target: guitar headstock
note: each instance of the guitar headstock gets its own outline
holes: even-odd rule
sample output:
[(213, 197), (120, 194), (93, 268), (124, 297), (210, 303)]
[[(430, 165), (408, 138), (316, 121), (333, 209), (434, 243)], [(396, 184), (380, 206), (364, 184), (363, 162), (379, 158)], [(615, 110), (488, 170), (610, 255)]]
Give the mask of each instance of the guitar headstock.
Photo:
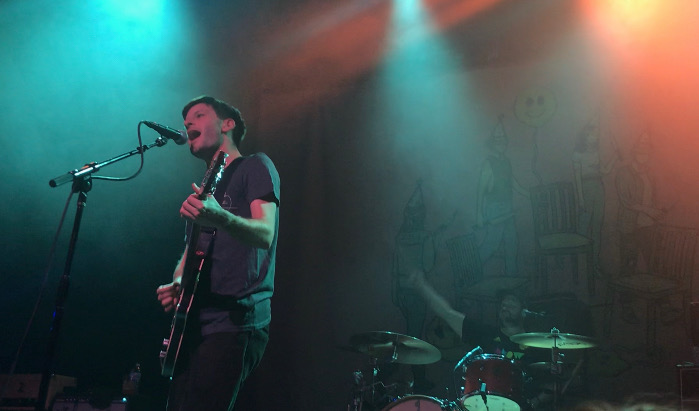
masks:
[(222, 176), (225, 167), (228, 154), (222, 151), (219, 151), (207, 170), (204, 176), (200, 189), (199, 197), (202, 198), (209, 194), (213, 194), (216, 189), (216, 187)]

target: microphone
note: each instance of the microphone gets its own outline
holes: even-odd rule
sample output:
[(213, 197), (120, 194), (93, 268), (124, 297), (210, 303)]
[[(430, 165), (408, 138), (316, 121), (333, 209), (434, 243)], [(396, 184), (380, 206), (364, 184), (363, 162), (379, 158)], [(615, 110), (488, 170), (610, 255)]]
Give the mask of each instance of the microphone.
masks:
[(478, 346), (472, 350), (462, 357), (461, 359), (454, 368), (454, 371), (457, 371), (464, 363), (465, 362), (475, 355), (478, 355), (483, 354), (483, 349), (480, 347), (482, 346)]
[(148, 121), (142, 121), (146, 126), (156, 131), (162, 136), (168, 138), (172, 140), (178, 145), (183, 145), (188, 141), (188, 137), (186, 131), (176, 130), (171, 128), (154, 122)]
[(544, 317), (548, 314), (545, 311), (537, 312), (532, 311), (525, 309), (522, 310), (522, 311), (525, 316)]

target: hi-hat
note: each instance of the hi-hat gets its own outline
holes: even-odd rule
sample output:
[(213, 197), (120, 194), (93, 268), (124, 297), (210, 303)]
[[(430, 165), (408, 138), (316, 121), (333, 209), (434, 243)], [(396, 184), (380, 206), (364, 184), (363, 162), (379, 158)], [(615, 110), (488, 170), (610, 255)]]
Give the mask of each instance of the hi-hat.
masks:
[(441, 359), (441, 352), (434, 346), (426, 342), (414, 337), (386, 331), (374, 331), (357, 334), (350, 338), (350, 343), (353, 348), (360, 352), (382, 361), (405, 364), (417, 365), (433, 363)]
[(594, 347), (597, 345), (594, 338), (575, 334), (561, 333), (554, 329), (549, 333), (522, 333), (511, 336), (510, 339), (514, 343), (530, 347), (550, 349), (552, 348), (565, 349), (585, 349)]

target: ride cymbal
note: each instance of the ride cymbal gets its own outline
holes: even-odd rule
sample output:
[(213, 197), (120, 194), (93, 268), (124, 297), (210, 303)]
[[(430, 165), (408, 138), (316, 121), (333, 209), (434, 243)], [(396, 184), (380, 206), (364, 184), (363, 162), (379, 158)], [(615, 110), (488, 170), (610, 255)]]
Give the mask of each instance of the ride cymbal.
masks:
[(566, 349), (585, 349), (594, 347), (597, 345), (594, 338), (575, 334), (561, 333), (554, 329), (549, 333), (523, 333), (510, 336), (510, 340), (515, 343), (529, 347), (551, 349), (551, 348)]

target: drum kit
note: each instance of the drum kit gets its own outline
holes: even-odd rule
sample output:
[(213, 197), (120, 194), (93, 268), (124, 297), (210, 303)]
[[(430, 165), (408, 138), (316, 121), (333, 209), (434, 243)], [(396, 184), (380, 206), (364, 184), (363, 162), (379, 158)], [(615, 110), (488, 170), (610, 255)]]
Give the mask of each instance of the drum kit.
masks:
[(454, 379), (461, 381), (456, 390), (456, 398), (448, 400), (410, 393), (409, 389), (400, 394), (397, 384), (385, 384), (378, 379), (380, 365), (389, 364), (425, 365), (440, 361), (441, 355), (440, 350), (427, 342), (414, 337), (386, 331), (379, 331), (356, 334), (350, 338), (351, 351), (369, 355), (372, 369), (370, 381), (366, 381), (361, 371), (354, 371), (354, 388), (346, 411), (518, 411), (531, 408), (525, 398), (525, 385), (528, 372), (544, 371), (553, 377), (553, 398), (548, 408), (556, 411), (561, 396), (580, 369), (581, 361), (564, 379), (563, 371), (568, 364), (563, 361), (564, 355), (560, 350), (578, 350), (596, 347), (594, 338), (574, 334), (562, 333), (554, 327), (549, 333), (524, 333), (510, 336), (511, 341), (522, 346), (551, 350), (551, 361), (535, 362), (523, 369), (520, 363), (501, 355), (487, 354), (479, 347), (466, 354), (454, 367)]

